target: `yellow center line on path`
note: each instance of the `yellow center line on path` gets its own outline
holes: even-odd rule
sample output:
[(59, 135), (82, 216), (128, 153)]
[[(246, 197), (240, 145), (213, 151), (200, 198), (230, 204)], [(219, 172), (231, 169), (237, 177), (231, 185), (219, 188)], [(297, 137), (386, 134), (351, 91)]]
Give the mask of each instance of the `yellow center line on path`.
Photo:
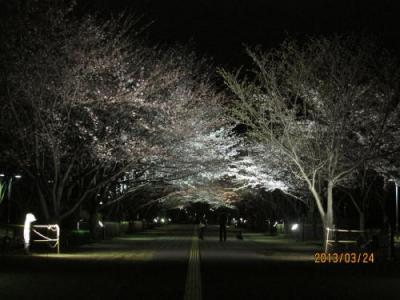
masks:
[(189, 255), (188, 266), (187, 272), (185, 289), (184, 300), (201, 300), (202, 298), (201, 278), (200, 267), (200, 257), (197, 232), (197, 226), (196, 226), (193, 234), (191, 247)]

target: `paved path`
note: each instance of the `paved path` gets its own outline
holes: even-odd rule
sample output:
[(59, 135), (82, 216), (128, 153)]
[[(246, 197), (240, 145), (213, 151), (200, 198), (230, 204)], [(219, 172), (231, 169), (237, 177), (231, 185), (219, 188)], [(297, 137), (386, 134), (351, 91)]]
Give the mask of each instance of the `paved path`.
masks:
[(0, 257), (0, 300), (11, 299), (168, 299), (180, 300), (223, 299), (242, 299), (246, 300), (259, 299), (371, 299), (375, 298), (396, 299), (400, 293), (400, 269), (398, 264), (350, 265), (318, 265), (313, 263), (313, 254), (321, 246), (307, 243), (298, 243), (280, 238), (271, 238), (258, 234), (244, 233), (244, 240), (236, 240), (232, 234), (228, 235), (228, 241), (222, 243), (217, 240), (217, 227), (209, 226), (204, 240), (198, 240), (194, 233), (192, 225), (170, 225), (148, 232), (116, 238), (112, 240), (83, 246), (76, 253), (64, 253), (60, 255), (44, 255)]

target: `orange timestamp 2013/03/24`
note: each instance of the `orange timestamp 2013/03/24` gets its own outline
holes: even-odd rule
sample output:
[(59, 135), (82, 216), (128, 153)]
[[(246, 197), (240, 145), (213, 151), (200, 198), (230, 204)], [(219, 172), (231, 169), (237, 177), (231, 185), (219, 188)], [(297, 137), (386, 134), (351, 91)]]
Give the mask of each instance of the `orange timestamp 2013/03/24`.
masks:
[(368, 253), (368, 252), (359, 253), (357, 252), (348, 252), (332, 253), (318, 252), (314, 254), (314, 262), (317, 263), (323, 263), (321, 264), (327, 263), (340, 264), (338, 263), (353, 264), (361, 263), (363, 264), (374, 263), (375, 256), (373, 252)]

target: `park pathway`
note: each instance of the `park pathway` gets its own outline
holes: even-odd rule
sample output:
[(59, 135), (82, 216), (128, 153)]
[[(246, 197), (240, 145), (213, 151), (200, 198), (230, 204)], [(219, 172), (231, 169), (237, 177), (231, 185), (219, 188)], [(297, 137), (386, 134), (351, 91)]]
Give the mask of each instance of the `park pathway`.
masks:
[(73, 252), (58, 255), (8, 256), (0, 256), (0, 300), (17, 299), (108, 299), (172, 299), (176, 300), (229, 299), (251, 300), (256, 299), (370, 299), (377, 298), (388, 299), (400, 294), (400, 269), (398, 264), (351, 265), (320, 265), (313, 263), (313, 253), (321, 248), (318, 244), (295, 242), (284, 238), (268, 237), (261, 234), (244, 233), (244, 240), (236, 240), (233, 230), (229, 233), (227, 242), (219, 242), (217, 226), (209, 226), (204, 240), (198, 240), (194, 225), (168, 225), (145, 232), (124, 236), (101, 242), (85, 245)]

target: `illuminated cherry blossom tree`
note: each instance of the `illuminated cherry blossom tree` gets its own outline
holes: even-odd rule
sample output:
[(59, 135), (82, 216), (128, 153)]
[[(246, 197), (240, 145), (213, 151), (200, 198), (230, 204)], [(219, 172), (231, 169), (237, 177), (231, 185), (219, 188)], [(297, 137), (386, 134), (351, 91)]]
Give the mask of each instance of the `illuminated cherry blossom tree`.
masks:
[(279, 157), (281, 168), (290, 171), (293, 176), (304, 182), (314, 199), (324, 225), (330, 228), (334, 223), (334, 188), (354, 173), (355, 169), (364, 163), (378, 159), (381, 155), (381, 151), (390, 136), (392, 123), (398, 115), (399, 105), (399, 74), (396, 61), (369, 41), (353, 38), (336, 37), (331, 39), (325, 38), (309, 40), (302, 45), (291, 42), (284, 43), (279, 49), (264, 53), (257, 50), (248, 52), (255, 65), (253, 72), (244, 80), (240, 73), (221, 72), (228, 86), (238, 99), (232, 109), (233, 118), (248, 127), (248, 137), (257, 143), (273, 148), (280, 153)]
[[(182, 152), (179, 152), (181, 157), (185, 158), (190, 167), (190, 171), (187, 175), (172, 181), (178, 190), (165, 197), (166, 201), (180, 198), (182, 202), (207, 202), (215, 206), (230, 206), (241, 200), (239, 196), (242, 190), (248, 190), (253, 189), (267, 191), (279, 190), (302, 201), (305, 201), (291, 193), (299, 192), (300, 186), (295, 186), (295, 181), (290, 182), (278, 167), (270, 149), (266, 149), (258, 145), (253, 145), (246, 143), (244, 138), (235, 133), (235, 125), (227, 125), (216, 130), (195, 136), (182, 144)], [(281, 181), (282, 177), (285, 177), (285, 182)], [(178, 200), (177, 205), (182, 205)]]
[(62, 0), (44, 4), (45, 0), (21, 12), (19, 19), (9, 20), (8, 38), (3, 45), (5, 55), (1, 60), (5, 62), (7, 72), (2, 83), (7, 87), (2, 109), (8, 112), (1, 120), (2, 137), (4, 141), (1, 158), (4, 164), (12, 164), (23, 170), (35, 187), (44, 220), (62, 220), (74, 213), (82, 204), (90, 202), (97, 207), (101, 201), (105, 207), (119, 201), (132, 192), (150, 183), (182, 176), (192, 168), (193, 162), (178, 163), (182, 157), (177, 148), (201, 132), (209, 131), (219, 126), (217, 120), (219, 95), (213, 91), (206, 63), (182, 48), (166, 49), (150, 48), (132, 38), (131, 22), (122, 18), (104, 23), (89, 16), (76, 20), (69, 14), (73, 6), (66, 6)]

